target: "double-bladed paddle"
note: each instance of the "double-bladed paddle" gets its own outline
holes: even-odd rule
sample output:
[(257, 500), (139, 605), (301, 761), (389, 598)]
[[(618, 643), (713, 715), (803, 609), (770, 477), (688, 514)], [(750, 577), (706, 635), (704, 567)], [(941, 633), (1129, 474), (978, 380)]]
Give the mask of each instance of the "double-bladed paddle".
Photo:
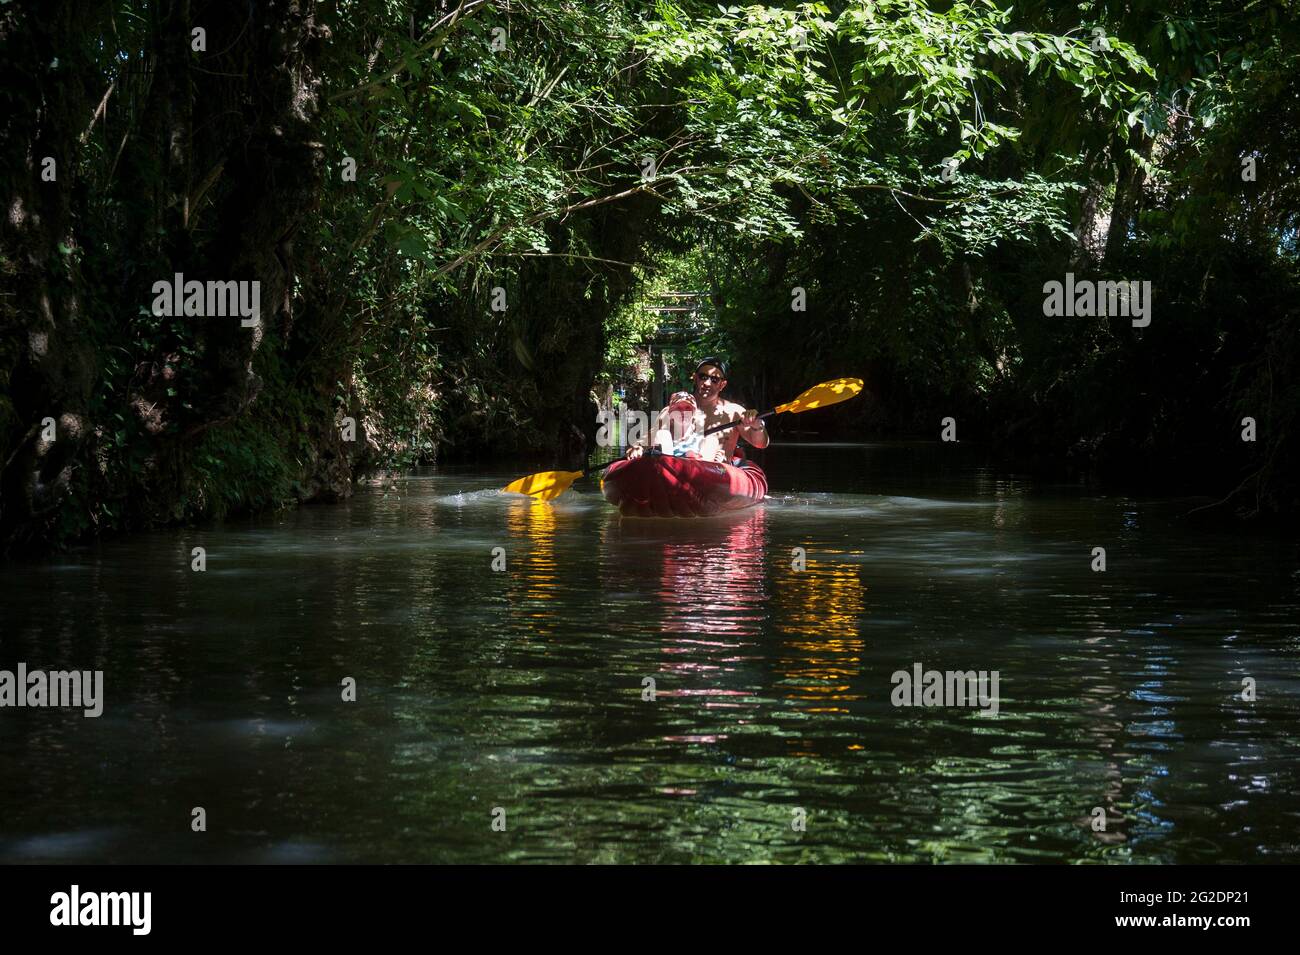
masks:
[[(849, 399), (860, 393), (864, 382), (857, 378), (842, 378), (819, 384), (805, 391), (792, 401), (781, 405), (758, 416), (761, 420), (783, 413), (797, 413), (830, 406)], [(527, 495), (541, 501), (550, 501), (564, 493), (577, 479), (603, 470), (616, 462), (610, 461), (578, 471), (547, 471), (535, 473), (512, 482), (504, 488), (505, 492)], [(729, 429), (740, 424), (741, 418), (706, 429), (705, 435)]]

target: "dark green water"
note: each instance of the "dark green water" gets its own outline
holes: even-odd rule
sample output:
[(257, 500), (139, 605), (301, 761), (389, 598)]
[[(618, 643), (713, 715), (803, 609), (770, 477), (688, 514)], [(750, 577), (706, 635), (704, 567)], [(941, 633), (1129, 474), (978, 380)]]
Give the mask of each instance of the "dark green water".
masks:
[[(68, 710), (0, 709), (0, 861), (637, 861), (1300, 862), (1300, 566), (1294, 541), (1195, 528), (1179, 516), (1199, 502), (1134, 500), (1004, 478), (930, 445), (786, 447), (768, 452), (774, 499), (747, 514), (703, 522), (622, 521), (592, 492), (539, 508), (492, 490), (517, 473), (425, 472), (363, 488), (353, 501), (206, 528), (146, 534), (81, 550), (47, 563), (3, 568), (0, 665), (105, 670), (105, 710), (98, 720)], [(891, 706), (891, 673), (923, 667), (1000, 672), (999, 712)], [(207, 548), (207, 572), (190, 571), (193, 546)], [(190, 831), (194, 806), (207, 810), (207, 832)], [(1107, 572), (1091, 571), (1094, 546), (1106, 547)], [(1088, 826), (1096, 806), (1109, 814), (1104, 834)], [(357, 702), (341, 700), (343, 678), (356, 679)], [(1241, 700), (1243, 677), (1257, 681), (1257, 701)], [(492, 547), (505, 548), (506, 570), (492, 571)], [(505, 809), (506, 831), (492, 831), (493, 808)], [(806, 549), (806, 570), (792, 568), (792, 548)], [(643, 678), (656, 680), (655, 701), (642, 700)], [(791, 829), (797, 808), (806, 812), (806, 832)]]

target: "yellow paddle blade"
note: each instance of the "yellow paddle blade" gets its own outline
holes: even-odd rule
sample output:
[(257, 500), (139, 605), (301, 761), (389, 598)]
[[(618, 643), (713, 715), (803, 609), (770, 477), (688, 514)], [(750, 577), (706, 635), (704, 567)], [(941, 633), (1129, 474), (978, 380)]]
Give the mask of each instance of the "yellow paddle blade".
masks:
[(550, 501), (564, 493), (576, 479), (582, 476), (582, 471), (547, 471), (533, 474), (512, 482), (503, 489), (504, 492), (528, 495), (542, 501)]
[(775, 411), (779, 413), (788, 412), (796, 413), (829, 406), (853, 398), (862, 391), (864, 384), (861, 378), (842, 378), (819, 384), (807, 390), (790, 402), (776, 407)]

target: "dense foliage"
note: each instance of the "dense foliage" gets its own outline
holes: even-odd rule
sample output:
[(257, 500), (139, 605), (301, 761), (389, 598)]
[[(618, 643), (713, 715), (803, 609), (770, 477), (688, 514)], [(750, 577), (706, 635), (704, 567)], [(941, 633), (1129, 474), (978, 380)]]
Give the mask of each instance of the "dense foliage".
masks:
[[(8, 548), (307, 499), (337, 499), (365, 469), (455, 456), (523, 453), (574, 460), (589, 451), (596, 424), (590, 389), (631, 363), (655, 324), (645, 303), (676, 285), (707, 290), (709, 327), (696, 346), (731, 350), (738, 384), (781, 401), (819, 378), (861, 373), (872, 398), (829, 419), (844, 430), (938, 434), (940, 417), (956, 415), (963, 440), (983, 438), (1035, 454), (1040, 461), (1175, 476), (1247, 513), (1296, 513), (1296, 253), (1297, 60), (1300, 44), (1290, 3), (1027, 2), (887, 0), (738, 6), (611, 0), (273, 0), (255, 5), (213, 0), (50, 0), (0, 5), (5, 220), (0, 255), (0, 538)], [(1044, 282), (1077, 278), (1147, 280), (1154, 287), (1152, 323), (1044, 315)], [(179, 272), (188, 279), (260, 281), (261, 323), (254, 331), (229, 318), (155, 315), (151, 287)], [(1258, 441), (1240, 440), (1244, 416), (1257, 419)]]

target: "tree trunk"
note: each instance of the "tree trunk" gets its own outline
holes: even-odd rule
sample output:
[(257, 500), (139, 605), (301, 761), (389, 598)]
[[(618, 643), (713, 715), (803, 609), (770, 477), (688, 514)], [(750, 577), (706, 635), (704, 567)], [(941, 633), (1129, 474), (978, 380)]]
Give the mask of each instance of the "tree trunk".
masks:
[[(207, 429), (245, 413), (260, 391), (252, 360), (258, 348), (281, 348), (293, 320), (293, 235), (318, 200), (323, 181), (323, 149), (314, 131), (320, 82), (313, 62), (328, 31), (316, 23), (314, 0), (211, 3), (198, 12), (185, 0), (146, 6), (147, 18), (134, 39), (119, 40), (109, 4), (61, 0), (41, 4), (38, 12), (19, 4), (0, 10), (5, 89), (15, 91), (0, 145), (6, 171), (3, 235), (4, 329), (21, 347), (0, 354), (14, 406), (4, 409), (0, 542), (6, 546), (45, 536), (62, 503), (66, 521), (85, 522), (83, 498), (124, 498), (143, 522), (170, 514), (183, 489), (186, 453)], [(186, 280), (260, 283), (260, 327), (244, 327), (239, 316), (149, 316), (155, 281), (171, 282), (177, 272)], [(135, 423), (116, 434), (139, 452), (114, 471), (116, 422), (93, 420), (92, 408), (121, 409), (121, 392), (97, 402), (96, 391), (125, 384)], [(134, 90), (108, 107), (93, 139), (88, 128), (109, 82)], [(108, 353), (129, 356), (128, 381), (103, 381), (101, 364)], [(56, 160), (57, 181), (40, 179), (45, 155)], [(53, 417), (57, 440), (42, 440), (40, 423)], [(145, 83), (126, 76), (125, 69), (144, 71)], [(204, 30), (202, 49), (195, 50), (195, 28)], [(122, 140), (103, 134), (110, 122)]]

